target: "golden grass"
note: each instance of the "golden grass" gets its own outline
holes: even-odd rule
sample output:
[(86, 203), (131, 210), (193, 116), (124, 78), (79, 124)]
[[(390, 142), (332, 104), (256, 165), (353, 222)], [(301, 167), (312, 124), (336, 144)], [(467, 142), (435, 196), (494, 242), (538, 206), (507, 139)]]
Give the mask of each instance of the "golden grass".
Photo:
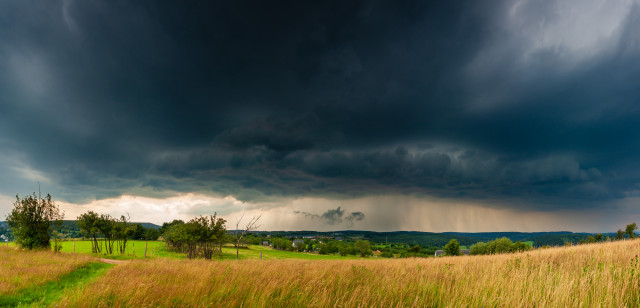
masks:
[(17, 290), (30, 286), (46, 282), (54, 279), (68, 273), (92, 260), (90, 257), (81, 255), (55, 253), (47, 251), (29, 251), (1, 246), (0, 249), (0, 294), (10, 294)]
[(546, 249), (516, 254), (470, 257), (453, 257), (422, 259), (380, 260), (254, 260), (238, 261), (166, 260), (137, 261), (117, 266), (83, 291), (76, 292), (63, 299), (61, 306), (98, 306), (102, 307), (161, 306), (289, 307), (294, 306), (329, 307), (370, 307), (443, 306), (506, 307), (629, 306), (640, 307), (639, 265), (636, 257), (640, 249), (640, 240)]

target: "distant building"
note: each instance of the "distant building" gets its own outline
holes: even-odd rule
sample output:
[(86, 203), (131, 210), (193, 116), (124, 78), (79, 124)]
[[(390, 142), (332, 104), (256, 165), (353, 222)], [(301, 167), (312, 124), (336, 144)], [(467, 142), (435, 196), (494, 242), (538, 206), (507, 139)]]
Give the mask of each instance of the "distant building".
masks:
[(269, 246), (269, 242), (267, 241), (263, 241), (262, 244), (264, 246)]
[(465, 255), (469, 255), (470, 251), (469, 249), (462, 249), (461, 252), (462, 253)]

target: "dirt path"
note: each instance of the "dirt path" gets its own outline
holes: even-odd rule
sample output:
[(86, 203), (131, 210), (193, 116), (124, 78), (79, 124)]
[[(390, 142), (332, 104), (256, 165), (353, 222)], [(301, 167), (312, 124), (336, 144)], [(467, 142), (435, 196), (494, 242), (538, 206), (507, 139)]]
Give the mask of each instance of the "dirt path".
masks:
[(119, 260), (107, 259), (102, 258), (98, 260), (101, 261), (99, 262), (110, 264), (120, 264), (128, 262), (128, 261)]

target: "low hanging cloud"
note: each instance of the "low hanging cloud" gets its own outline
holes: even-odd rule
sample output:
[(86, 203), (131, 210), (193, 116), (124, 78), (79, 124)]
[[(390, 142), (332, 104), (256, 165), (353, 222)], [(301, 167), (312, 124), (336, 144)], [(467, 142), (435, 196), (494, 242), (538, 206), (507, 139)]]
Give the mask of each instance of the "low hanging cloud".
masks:
[(294, 214), (302, 215), (306, 218), (317, 219), (321, 219), (327, 224), (331, 225), (335, 225), (343, 223), (343, 221), (346, 221), (348, 227), (351, 227), (355, 221), (361, 221), (365, 218), (365, 214), (361, 212), (352, 212), (345, 215), (346, 211), (340, 207), (335, 208), (337, 209), (330, 209), (320, 215), (302, 211), (294, 211)]

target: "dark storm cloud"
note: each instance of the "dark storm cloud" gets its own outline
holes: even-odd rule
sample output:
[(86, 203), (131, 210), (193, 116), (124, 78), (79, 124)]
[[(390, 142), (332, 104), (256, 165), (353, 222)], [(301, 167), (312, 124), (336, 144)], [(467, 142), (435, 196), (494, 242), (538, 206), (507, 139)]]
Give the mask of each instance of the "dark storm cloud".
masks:
[[(160, 195), (170, 191), (232, 194), (242, 200), (258, 201), (285, 196), (347, 197), (397, 193), (482, 200), (526, 208), (596, 206), (634, 194), (638, 187), (640, 166), (635, 156), (640, 147), (639, 44), (640, 11), (637, 4), (615, 4), (589, 18), (590, 11), (581, 12), (578, 19), (566, 19), (558, 2), (509, 1), (387, 2), (374, 1), (273, 3), (253, 1), (191, 3), (52, 1), (42, 2), (8, 1), (0, 4), (0, 147), (10, 159), (0, 160), (0, 167), (28, 182), (45, 177), (65, 200), (78, 202), (128, 193)], [(30, 192), (20, 181), (2, 185), (1, 193)], [(365, 214), (355, 212), (343, 218), (344, 211), (336, 217), (352, 222), (362, 220)]]
[(343, 222), (344, 219), (349, 227), (353, 226), (354, 222), (364, 220), (365, 214), (361, 212), (352, 212), (345, 215), (346, 211), (340, 207), (336, 207), (338, 208), (328, 210), (320, 215), (307, 212), (303, 211), (294, 211), (294, 214), (302, 215), (306, 218), (315, 219), (319, 219), (323, 220), (326, 224), (333, 225), (339, 224)]

